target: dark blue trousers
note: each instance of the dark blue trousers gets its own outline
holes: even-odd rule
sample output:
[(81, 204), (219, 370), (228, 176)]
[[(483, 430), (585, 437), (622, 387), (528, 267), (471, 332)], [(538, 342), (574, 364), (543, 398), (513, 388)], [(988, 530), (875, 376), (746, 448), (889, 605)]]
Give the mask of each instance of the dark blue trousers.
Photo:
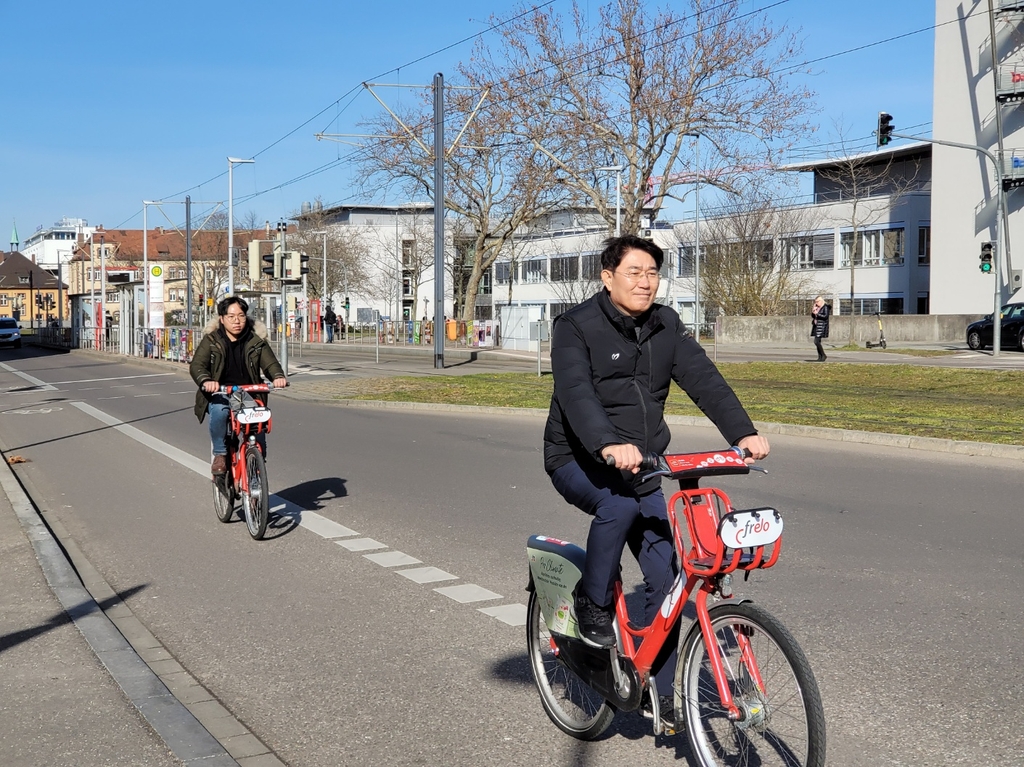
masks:
[[(645, 586), (645, 626), (650, 624), (673, 585), (676, 574), (673, 548), (664, 495), (660, 489), (642, 496), (637, 495), (618, 473), (594, 462), (593, 466), (584, 468), (574, 461), (555, 470), (551, 476), (554, 487), (565, 500), (593, 517), (588, 537), (585, 568), (580, 583), (588, 597), (598, 605), (609, 605), (614, 598), (613, 584), (619, 577), (620, 560), (624, 547), (628, 545), (643, 574)], [(672, 652), (663, 652), (652, 670), (656, 677), (659, 694), (671, 695), (677, 640), (673, 636), (665, 647)]]

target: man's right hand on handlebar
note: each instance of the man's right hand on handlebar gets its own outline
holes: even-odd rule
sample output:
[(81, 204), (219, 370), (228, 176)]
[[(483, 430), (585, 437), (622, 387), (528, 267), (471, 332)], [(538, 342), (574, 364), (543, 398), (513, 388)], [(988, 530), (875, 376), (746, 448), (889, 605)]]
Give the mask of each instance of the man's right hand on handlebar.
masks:
[(634, 444), (609, 445), (601, 448), (601, 455), (607, 464), (625, 471), (630, 471), (635, 474), (639, 472), (643, 457), (642, 453)]

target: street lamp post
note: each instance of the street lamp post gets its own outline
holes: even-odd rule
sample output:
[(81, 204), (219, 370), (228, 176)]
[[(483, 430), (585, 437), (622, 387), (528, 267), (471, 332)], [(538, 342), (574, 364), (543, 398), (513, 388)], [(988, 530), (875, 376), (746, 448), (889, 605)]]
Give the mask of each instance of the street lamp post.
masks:
[(616, 173), (616, 229), (615, 233), (617, 237), (621, 235), (621, 176), (624, 166), (620, 165), (599, 167), (594, 170), (601, 171), (612, 171)]
[(234, 293), (234, 276), (233, 257), (234, 253), (233, 240), (233, 167), (237, 164), (251, 164), (255, 162), (253, 159), (246, 159), (234, 158), (229, 156), (227, 159), (229, 166), (229, 190), (228, 213), (228, 275), (227, 294), (230, 295)]
[(690, 132), (682, 135), (695, 138), (694, 162), (695, 170), (695, 236), (694, 240), (695, 306), (694, 316), (695, 320), (695, 340), (700, 341), (701, 323), (700, 282), (700, 223), (699, 200), (700, 179), (699, 146), (700, 132)]

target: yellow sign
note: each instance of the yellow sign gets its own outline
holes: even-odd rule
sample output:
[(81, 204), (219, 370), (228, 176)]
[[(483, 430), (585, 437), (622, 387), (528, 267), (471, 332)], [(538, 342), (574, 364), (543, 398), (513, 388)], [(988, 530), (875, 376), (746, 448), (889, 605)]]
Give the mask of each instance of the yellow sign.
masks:
[(151, 276), (158, 277), (162, 276), (163, 271), (161, 266), (155, 264), (151, 269)]

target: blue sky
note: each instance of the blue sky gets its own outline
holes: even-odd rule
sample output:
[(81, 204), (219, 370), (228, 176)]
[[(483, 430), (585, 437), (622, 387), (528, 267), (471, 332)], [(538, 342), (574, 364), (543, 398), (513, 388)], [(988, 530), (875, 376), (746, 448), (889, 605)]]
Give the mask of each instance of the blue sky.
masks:
[[(4, 250), (14, 220), (22, 242), (40, 225), (49, 225), (66, 215), (109, 227), (142, 227), (142, 199), (183, 199), (186, 190), (195, 203), (227, 200), (227, 156), (258, 157), (254, 165), (235, 166), (236, 217), (250, 211), (272, 222), (319, 196), (327, 203), (360, 201), (345, 163), (279, 189), (272, 189), (345, 154), (344, 145), (315, 141), (314, 132), (357, 132), (356, 122), (381, 110), (371, 96), (356, 87), (364, 80), (428, 84), (436, 71), (450, 73), (457, 61), (469, 55), (472, 43), (452, 44), (487, 29), (489, 13), (507, 17), (518, 5), (510, 0), (495, 0), (488, 6), (463, 0), (432, 4), (407, 2), (287, 4), (259, 0), (183, 1), (171, 5), (122, 1), (33, 3), (0, 0), (0, 95), (6, 111), (0, 129), (0, 225)], [(913, 126), (930, 135), (934, 36), (928, 32), (816, 63), (808, 84), (817, 94), (819, 131), (802, 143), (810, 146), (834, 140), (837, 122), (849, 138), (868, 138), (880, 109), (893, 113), (898, 131)], [(935, 24), (935, 0), (861, 0), (855, 3), (815, 0), (743, 0), (744, 9), (767, 8), (771, 18), (803, 31), (805, 60), (817, 59)], [(390, 98), (412, 98), (409, 91), (390, 91)], [(554, 0), (557, 10), (568, 11), (570, 0)], [(168, 216), (179, 222), (184, 215), (168, 205)], [(163, 223), (151, 208), (149, 224)]]

